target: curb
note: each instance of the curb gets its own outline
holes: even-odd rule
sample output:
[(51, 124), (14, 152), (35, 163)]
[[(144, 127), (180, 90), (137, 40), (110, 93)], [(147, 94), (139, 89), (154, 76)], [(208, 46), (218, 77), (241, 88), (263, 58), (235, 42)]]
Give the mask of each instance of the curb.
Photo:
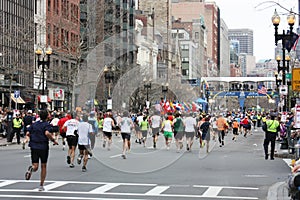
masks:
[(279, 191), (284, 189), (286, 186), (286, 182), (278, 182), (274, 184), (269, 188), (268, 193), (267, 200), (273, 200), (280, 199), (284, 199), (284, 197), (279, 194)]

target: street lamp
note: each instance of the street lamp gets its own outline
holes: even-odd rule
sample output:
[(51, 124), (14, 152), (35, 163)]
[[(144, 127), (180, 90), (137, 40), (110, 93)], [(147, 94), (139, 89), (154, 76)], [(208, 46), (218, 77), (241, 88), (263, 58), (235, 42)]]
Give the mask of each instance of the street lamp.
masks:
[(144, 89), (146, 89), (146, 109), (148, 110), (150, 105), (149, 98), (149, 91), (147, 90), (151, 89), (151, 80), (150, 78), (148, 82), (146, 78), (143, 79), (144, 85)]
[(111, 83), (112, 83), (114, 79), (114, 74), (115, 68), (114, 66), (108, 67), (106, 64), (104, 68), (104, 73), (105, 83), (108, 84), (108, 93), (107, 106), (107, 110), (108, 110), (112, 109), (112, 105), (111, 90)]
[[(272, 22), (274, 26), (275, 30), (275, 35), (274, 33), (275, 39), (275, 43), (276, 47), (278, 45), (278, 41), (281, 40), (282, 42), (282, 59), (280, 55), (276, 55), (276, 59), (278, 64), (278, 70), (277, 68), (278, 73), (282, 72), (282, 84), (285, 89), (286, 87), (287, 95), (286, 93), (282, 96), (284, 96), (284, 106), (283, 110), (286, 111), (288, 110), (287, 101), (288, 88), (286, 84), (286, 71), (289, 72), (289, 64), (290, 58), (289, 54), (286, 54), (286, 49), (289, 53), (290, 52), (292, 47), (293, 31), (293, 26), (295, 22), (295, 16), (291, 11), (287, 17), (287, 19), (289, 26), (289, 32), (290, 33), (286, 34), (284, 29), (282, 34), (278, 34), (278, 28), (280, 21), (280, 17), (275, 9), (274, 15), (272, 17)], [(282, 62), (282, 68), (280, 65), (281, 60)], [(286, 62), (287, 60), (287, 64), (286, 66)], [(288, 46), (285, 45), (289, 44), (288, 45)]]
[(164, 95), (164, 99), (166, 99), (166, 95), (168, 91), (169, 84), (167, 83), (163, 84), (162, 85), (162, 92)]
[[(45, 95), (45, 68), (46, 66), (49, 70), (50, 64), (50, 57), (52, 53), (52, 50), (50, 46), (49, 46), (45, 49), (41, 49), (43, 48), (38, 47), (35, 52), (37, 56), (37, 64), (38, 68), (42, 67), (42, 95)], [(45, 109), (44, 104), (42, 104), (42, 109)]]

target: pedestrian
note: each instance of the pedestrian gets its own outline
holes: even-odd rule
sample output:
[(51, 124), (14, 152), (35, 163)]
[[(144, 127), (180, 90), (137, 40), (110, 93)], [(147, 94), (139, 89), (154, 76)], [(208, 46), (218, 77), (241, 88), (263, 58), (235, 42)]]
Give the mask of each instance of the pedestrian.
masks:
[(25, 136), (30, 138), (29, 142), (29, 146), (31, 150), (31, 159), (32, 165), (29, 166), (27, 171), (25, 175), (25, 179), (28, 180), (31, 178), (32, 172), (36, 172), (37, 171), (39, 166), (39, 162), (41, 162), (41, 167), (40, 182), (39, 191), (44, 191), (44, 182), (46, 177), (47, 169), (47, 164), (49, 153), (49, 140), (50, 140), (55, 144), (57, 145), (58, 143), (50, 132), (51, 128), (51, 125), (47, 122), (48, 112), (45, 110), (41, 110), (39, 116), (40, 114), (40, 120), (29, 127)]
[(184, 122), (186, 141), (187, 141), (187, 151), (189, 151), (190, 152), (192, 147), (195, 134), (197, 127), (197, 123), (196, 118), (193, 117), (193, 113), (190, 113), (188, 117), (185, 118), (183, 122)]
[(183, 143), (184, 127), (183, 120), (180, 113), (178, 111), (175, 115), (175, 119), (173, 120), (173, 124), (172, 124), (174, 131), (174, 136), (176, 144), (177, 152), (181, 152), (180, 151), (183, 147)]
[(91, 149), (91, 143), (90, 136), (93, 134), (95, 134), (92, 126), (89, 122), (87, 114), (82, 116), (82, 121), (78, 123), (78, 148), (80, 153), (78, 158), (77, 159), (77, 164), (80, 165), (83, 159), (83, 161), (82, 172), (86, 172), (87, 168), (86, 168), (89, 156), (88, 158), (88, 156), (92, 154)]
[(224, 142), (225, 132), (227, 125), (226, 119), (221, 115), (223, 114), (219, 114), (219, 116), (216, 122), (216, 124), (218, 128), (218, 138), (220, 146), (220, 147), (224, 146)]
[(126, 159), (126, 151), (129, 151), (130, 149), (130, 145), (131, 131), (134, 126), (133, 122), (129, 116), (129, 115), (128, 111), (124, 111), (123, 114), (123, 116), (120, 121), (121, 137), (122, 135), (123, 143), (122, 158), (125, 159)]
[(160, 113), (159, 111), (155, 111), (154, 115), (150, 117), (150, 122), (152, 130), (153, 143), (153, 147), (155, 150), (157, 146), (157, 142), (159, 134), (160, 129), (162, 122), (161, 118)]
[(165, 139), (166, 149), (169, 150), (173, 135), (172, 128), (172, 123), (169, 118), (170, 117), (166, 116), (165, 119), (162, 124), (162, 131), (164, 135)]
[(105, 148), (106, 147), (106, 143), (107, 143), (107, 149), (110, 150), (112, 142), (112, 130), (114, 126), (115, 128), (115, 124), (114, 121), (112, 117), (113, 117), (111, 112), (107, 112), (105, 119), (104, 117), (103, 126), (104, 139), (103, 142), (103, 148)]
[(269, 144), (270, 142), (271, 144), (270, 160), (274, 160), (275, 145), (275, 141), (278, 134), (278, 129), (280, 125), (278, 121), (275, 119), (276, 117), (275, 115), (271, 115), (269, 120), (266, 121), (266, 126), (267, 130), (265, 134), (265, 137), (263, 145), (264, 147), (265, 155), (265, 159), (267, 160), (269, 156), (268, 148)]
[(70, 119), (67, 121), (65, 123), (62, 128), (62, 129), (66, 128), (66, 135), (68, 146), (67, 165), (68, 163), (70, 168), (74, 168), (75, 151), (78, 143), (78, 127), (79, 121), (76, 119), (71, 114), (71, 119)]
[(246, 138), (248, 133), (250, 133), (251, 129), (251, 122), (248, 117), (249, 116), (245, 116), (244, 119), (241, 120), (241, 123), (243, 127), (244, 131), (244, 137)]

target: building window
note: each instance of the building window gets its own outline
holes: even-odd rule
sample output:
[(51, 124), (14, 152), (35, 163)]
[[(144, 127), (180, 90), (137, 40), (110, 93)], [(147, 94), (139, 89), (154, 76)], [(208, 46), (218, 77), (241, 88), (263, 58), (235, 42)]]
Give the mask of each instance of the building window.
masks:
[(184, 76), (188, 76), (189, 74), (189, 70), (187, 69), (182, 69), (182, 75)]
[(188, 50), (189, 49), (189, 45), (185, 44), (183, 45), (181, 45), (181, 49), (184, 50)]
[(178, 33), (178, 38), (184, 38), (184, 33)]
[(182, 59), (182, 63), (189, 63), (189, 58), (187, 57), (183, 58)]
[(199, 32), (195, 32), (195, 39), (199, 39)]

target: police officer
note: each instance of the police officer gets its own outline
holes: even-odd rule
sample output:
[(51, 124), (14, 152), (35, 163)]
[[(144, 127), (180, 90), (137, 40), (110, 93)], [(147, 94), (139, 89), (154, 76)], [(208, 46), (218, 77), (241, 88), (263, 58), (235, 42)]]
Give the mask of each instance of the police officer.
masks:
[(20, 144), (20, 138), (21, 130), (23, 125), (23, 121), (21, 117), (20, 118), (20, 114), (16, 114), (16, 116), (13, 120), (13, 129), (11, 133), (9, 142), (13, 142), (12, 141), (14, 137), (15, 132), (16, 133), (17, 139), (17, 144)]
[(270, 158), (271, 156), (271, 160), (274, 160), (275, 142), (278, 132), (279, 122), (275, 119), (276, 117), (275, 115), (271, 115), (269, 120), (266, 121), (267, 129), (266, 134), (265, 132), (265, 137), (263, 145), (264, 147), (265, 155), (265, 159), (267, 160), (269, 155), (268, 152), (268, 148), (270, 141), (271, 143), (271, 153)]

